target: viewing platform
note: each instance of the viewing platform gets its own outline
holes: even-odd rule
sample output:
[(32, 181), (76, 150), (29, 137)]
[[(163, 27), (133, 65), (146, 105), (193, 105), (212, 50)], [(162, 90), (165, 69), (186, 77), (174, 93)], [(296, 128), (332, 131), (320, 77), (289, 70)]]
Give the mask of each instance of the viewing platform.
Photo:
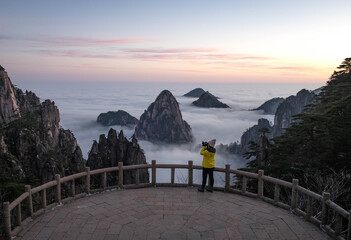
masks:
[(330, 239), (329, 236), (312, 224), (285, 210), (259, 200), (243, 196), (216, 191), (212, 193), (208, 192), (200, 193), (195, 187), (180, 188), (154, 187), (148, 188), (125, 190), (117, 190), (89, 196), (58, 207), (37, 218), (18, 234), (15, 240), (34, 239), (64, 239), (81, 240), (133, 239), (234, 239), (238, 240), (243, 239), (313, 239), (317, 240)]
[[(26, 185), (26, 192), (11, 203), (3, 202), (4, 229), (7, 239), (15, 238), (20, 240), (29, 239), (154, 239), (316, 239), (350, 239), (350, 213), (331, 201), (328, 192), (321, 195), (310, 191), (298, 185), (298, 180), (294, 179), (291, 183), (264, 175), (261, 169), (257, 174), (230, 169), (229, 164), (224, 168), (214, 168), (223, 175), (224, 187), (215, 187), (215, 192), (197, 192), (197, 184), (193, 184), (193, 171), (202, 170), (202, 166), (194, 166), (191, 160), (185, 165), (169, 164), (158, 164), (152, 160), (152, 164), (125, 166), (121, 163), (116, 167), (93, 170), (88, 169), (84, 172), (61, 178), (57, 174), (55, 180), (34, 188)], [(139, 177), (139, 169), (151, 169), (151, 183), (140, 183), (137, 176), (135, 184), (123, 185), (123, 171), (135, 171)], [(156, 171), (159, 167), (171, 169), (171, 183), (156, 183)], [(175, 169), (188, 169), (187, 183), (175, 183)], [(111, 173), (118, 181), (118, 186), (107, 186), (106, 175)], [(101, 184), (90, 186), (92, 175), (101, 175)], [(64, 186), (71, 191), (70, 196), (60, 190)]]

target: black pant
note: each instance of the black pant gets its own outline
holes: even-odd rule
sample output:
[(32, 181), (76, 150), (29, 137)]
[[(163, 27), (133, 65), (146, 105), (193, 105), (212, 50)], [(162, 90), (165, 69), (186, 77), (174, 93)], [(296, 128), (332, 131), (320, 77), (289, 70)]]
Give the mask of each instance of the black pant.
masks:
[(202, 188), (204, 189), (206, 185), (207, 177), (208, 174), (209, 176), (209, 181), (210, 181), (209, 185), (212, 189), (213, 188), (214, 182), (213, 171), (214, 173), (214, 168), (204, 168), (203, 166), (203, 175)]

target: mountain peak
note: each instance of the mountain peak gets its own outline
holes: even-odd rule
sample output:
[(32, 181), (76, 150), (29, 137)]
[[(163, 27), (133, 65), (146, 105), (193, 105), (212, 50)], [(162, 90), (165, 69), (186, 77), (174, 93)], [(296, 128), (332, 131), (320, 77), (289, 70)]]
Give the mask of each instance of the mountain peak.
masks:
[(184, 143), (191, 142), (192, 138), (191, 129), (187, 122), (182, 119), (182, 115), (179, 108), (179, 105), (175, 98), (171, 92), (167, 90), (163, 90), (158, 96), (155, 101), (148, 108), (142, 115), (139, 122), (136, 127), (135, 134), (138, 139), (147, 140), (154, 142), (177, 143)]
[(190, 97), (197, 97), (197, 98), (201, 96), (201, 95), (205, 93), (205, 91), (201, 88), (196, 88), (192, 90), (183, 96)]
[(213, 95), (210, 92), (206, 91), (205, 93), (201, 95), (199, 99), (193, 102), (194, 105), (199, 107), (210, 108), (231, 108), (226, 104), (225, 104), (220, 101)]

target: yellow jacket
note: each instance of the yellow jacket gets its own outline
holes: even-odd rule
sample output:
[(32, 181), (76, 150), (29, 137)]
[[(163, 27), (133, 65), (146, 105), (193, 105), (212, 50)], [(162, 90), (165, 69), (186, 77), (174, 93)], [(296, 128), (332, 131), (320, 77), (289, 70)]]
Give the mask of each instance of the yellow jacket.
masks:
[(200, 155), (204, 155), (202, 165), (204, 168), (214, 168), (215, 166), (215, 158), (216, 150), (213, 148), (209, 150), (204, 145), (201, 150)]

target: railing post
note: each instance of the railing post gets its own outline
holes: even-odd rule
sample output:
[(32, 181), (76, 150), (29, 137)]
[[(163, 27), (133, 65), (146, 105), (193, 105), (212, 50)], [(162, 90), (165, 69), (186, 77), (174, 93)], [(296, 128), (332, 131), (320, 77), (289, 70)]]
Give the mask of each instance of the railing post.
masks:
[(312, 214), (312, 209), (313, 201), (311, 197), (309, 195), (307, 199), (306, 212), (305, 219), (308, 221), (310, 221), (310, 218)]
[(10, 240), (11, 238), (11, 217), (10, 213), (9, 202), (3, 202), (3, 210), (4, 226), (5, 236), (6, 240)]
[(342, 230), (343, 221), (343, 217), (338, 213), (336, 213), (336, 217), (335, 232), (335, 236), (339, 236)]
[(106, 190), (107, 182), (107, 174), (108, 173), (104, 172), (102, 178), (102, 184), (103, 190)]
[(28, 206), (29, 212), (31, 217), (33, 217), (33, 204), (31, 190), (31, 186), (29, 185), (25, 185), (25, 191), (29, 193), (28, 200)]
[(19, 226), (23, 225), (22, 224), (22, 220), (21, 209), (21, 203), (19, 203), (17, 207), (17, 221)]
[(348, 227), (347, 240), (351, 240), (351, 209), (349, 212), (348, 225)]
[(171, 168), (171, 184), (174, 184), (175, 176), (175, 168)]
[(230, 186), (230, 164), (226, 164), (225, 177), (225, 191), (229, 192)]
[(247, 185), (247, 180), (248, 180), (246, 176), (243, 176), (242, 183), (242, 193), (246, 193)]
[(328, 221), (328, 207), (326, 203), (329, 199), (330, 201), (330, 193), (324, 192), (323, 191), (322, 200), (322, 208), (321, 221), (321, 225), (327, 225)]
[(119, 175), (118, 182), (119, 188), (123, 188), (123, 162), (118, 162)]
[(57, 174), (55, 176), (56, 183), (57, 181), (56, 194), (56, 200), (59, 205), (61, 202), (61, 187), (60, 176), (61, 175)]
[(262, 177), (264, 174), (264, 170), (259, 170), (258, 173), (258, 196), (259, 198), (263, 197), (263, 181)]
[(188, 161), (188, 186), (192, 186), (193, 184), (193, 161), (189, 160), (191, 161)]
[(139, 174), (140, 175), (139, 169), (136, 169), (136, 185), (139, 185), (140, 178)]
[(280, 188), (279, 184), (275, 183), (274, 198), (274, 200), (276, 203), (279, 202), (280, 192)]
[(156, 185), (156, 160), (152, 160), (152, 186), (155, 187)]
[(86, 187), (85, 185), (86, 189), (86, 193), (89, 194), (90, 194), (90, 167), (85, 167), (85, 170), (87, 174), (86, 177)]
[(46, 190), (44, 187), (42, 194), (43, 209), (46, 210), (47, 204)]
[(75, 179), (73, 179), (72, 182), (71, 186), (72, 188), (72, 196), (74, 199), (75, 195)]
[(293, 179), (292, 183), (292, 187), (291, 202), (291, 208), (294, 210), (297, 206), (297, 192), (296, 188), (299, 182), (299, 180), (297, 179)]

